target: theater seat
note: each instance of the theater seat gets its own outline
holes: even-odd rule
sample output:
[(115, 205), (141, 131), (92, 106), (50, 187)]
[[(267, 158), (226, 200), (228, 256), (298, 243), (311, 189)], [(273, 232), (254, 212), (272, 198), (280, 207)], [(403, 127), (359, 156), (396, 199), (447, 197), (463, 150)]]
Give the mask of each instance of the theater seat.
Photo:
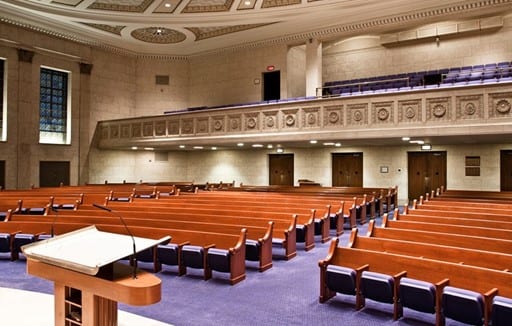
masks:
[(157, 263), (155, 248), (152, 247), (137, 253), (136, 256), (137, 261), (145, 263), (153, 263), (153, 268), (154, 272), (159, 272), (161, 267), (162, 266)]
[(11, 234), (7, 233), (0, 233), (0, 253), (7, 253), (11, 254), (12, 250), (12, 239)]
[(340, 266), (332, 265), (328, 265), (326, 271), (326, 284), (329, 289), (335, 292), (350, 295), (356, 295), (356, 271), (350, 268)]
[(184, 269), (185, 274), (187, 267), (198, 269), (204, 268), (204, 279), (207, 280), (211, 277), (211, 271), (207, 268), (205, 250), (202, 246), (189, 245), (183, 245), (181, 252), (182, 265)]
[(213, 248), (209, 248), (207, 255), (208, 267), (215, 271), (226, 273), (230, 272), (230, 254), (229, 250), (223, 249)]
[(184, 269), (181, 263), (181, 249), (179, 245), (172, 243), (167, 244), (161, 244), (157, 246), (157, 263), (159, 266), (159, 270), (161, 270), (161, 265), (174, 266), (178, 266), (179, 270), (178, 273), (179, 277), (185, 273)]
[(246, 255), (245, 259), (251, 261), (259, 261), (260, 259), (260, 243), (256, 240), (247, 239), (245, 243), (246, 247)]
[(435, 307), (436, 305), (436, 290), (434, 285), (428, 282), (413, 279), (405, 277), (400, 279), (399, 291), (400, 295), (400, 302), (403, 307), (409, 308), (421, 312), (434, 314), (436, 311)]
[(12, 251), (12, 260), (16, 260), (19, 259), (19, 254), (21, 251), (21, 247), (25, 245), (33, 242), (36, 240), (36, 236), (34, 234), (22, 233), (16, 233), (14, 237)]
[(473, 325), (482, 325), (484, 321), (484, 299), (481, 294), (473, 291), (447, 286), (443, 289), (442, 302), (442, 309), (444, 317), (446, 317), (461, 322)]
[(385, 274), (368, 271), (363, 271), (361, 278), (361, 294), (363, 298), (362, 300), (369, 299), (380, 302), (385, 303), (393, 304), (393, 319), (398, 319), (402, 314), (402, 309), (396, 299), (395, 292), (395, 282), (393, 277)]
[(492, 326), (507, 326), (511, 324), (512, 318), (512, 299), (500, 296), (496, 296), (493, 300), (492, 307)]

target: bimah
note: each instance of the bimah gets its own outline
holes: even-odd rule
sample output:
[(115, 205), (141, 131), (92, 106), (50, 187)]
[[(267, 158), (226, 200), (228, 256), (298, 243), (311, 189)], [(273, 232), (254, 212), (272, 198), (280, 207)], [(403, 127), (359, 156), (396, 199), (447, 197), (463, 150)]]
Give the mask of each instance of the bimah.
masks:
[(165, 237), (158, 240), (136, 237), (100, 231), (94, 225), (24, 246), (22, 250), (27, 259), (27, 272), (32, 275), (54, 281), (55, 319), (55, 326), (74, 326), (78, 325), (105, 326), (112, 326), (117, 325), (117, 302), (140, 306), (153, 304), (159, 302), (161, 298), (161, 280), (150, 273), (138, 270), (135, 278), (133, 267), (118, 261), (134, 254), (133, 243), (138, 253), (163, 242), (169, 241), (170, 237)]

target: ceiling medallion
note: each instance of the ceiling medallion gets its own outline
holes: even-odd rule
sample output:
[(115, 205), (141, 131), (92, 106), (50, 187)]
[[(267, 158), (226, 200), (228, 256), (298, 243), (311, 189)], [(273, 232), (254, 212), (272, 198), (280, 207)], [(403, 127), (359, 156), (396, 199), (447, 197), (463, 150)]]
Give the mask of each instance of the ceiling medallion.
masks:
[(131, 32), (131, 36), (138, 40), (145, 42), (151, 43), (164, 44), (178, 43), (183, 41), (186, 39), (186, 35), (178, 31), (166, 28), (160, 27), (150, 27), (144, 28), (137, 29)]

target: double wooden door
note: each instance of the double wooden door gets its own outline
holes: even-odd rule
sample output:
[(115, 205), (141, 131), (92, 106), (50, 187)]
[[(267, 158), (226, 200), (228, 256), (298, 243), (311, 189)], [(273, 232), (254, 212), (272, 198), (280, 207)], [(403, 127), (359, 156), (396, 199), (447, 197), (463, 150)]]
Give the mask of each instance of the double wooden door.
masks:
[(269, 185), (294, 186), (294, 158), (293, 154), (269, 154)]
[(40, 161), (40, 167), (39, 174), (40, 187), (58, 187), (62, 182), (62, 185), (70, 185), (70, 163), (67, 161)]
[(500, 153), (500, 191), (512, 191), (512, 150), (501, 150)]
[(416, 199), (442, 186), (446, 187), (447, 178), (446, 177), (446, 152), (408, 152), (408, 195), (409, 201)]
[(332, 153), (332, 186), (337, 187), (363, 187), (363, 153)]

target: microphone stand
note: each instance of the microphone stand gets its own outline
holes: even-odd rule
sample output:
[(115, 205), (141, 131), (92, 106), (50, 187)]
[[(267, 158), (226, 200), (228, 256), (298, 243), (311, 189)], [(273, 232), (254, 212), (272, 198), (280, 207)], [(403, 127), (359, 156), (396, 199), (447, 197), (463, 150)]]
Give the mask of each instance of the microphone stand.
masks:
[(136, 247), (135, 240), (133, 235), (129, 229), (124, 219), (120, 214), (113, 210), (105, 206), (100, 205), (93, 202), (93, 206), (100, 209), (107, 211), (114, 215), (118, 217), (122, 223), (124, 225), (125, 229), (131, 238), (133, 247), (133, 256), (132, 260), (133, 268), (132, 278), (135, 279), (137, 278), (137, 264), (136, 251)]

